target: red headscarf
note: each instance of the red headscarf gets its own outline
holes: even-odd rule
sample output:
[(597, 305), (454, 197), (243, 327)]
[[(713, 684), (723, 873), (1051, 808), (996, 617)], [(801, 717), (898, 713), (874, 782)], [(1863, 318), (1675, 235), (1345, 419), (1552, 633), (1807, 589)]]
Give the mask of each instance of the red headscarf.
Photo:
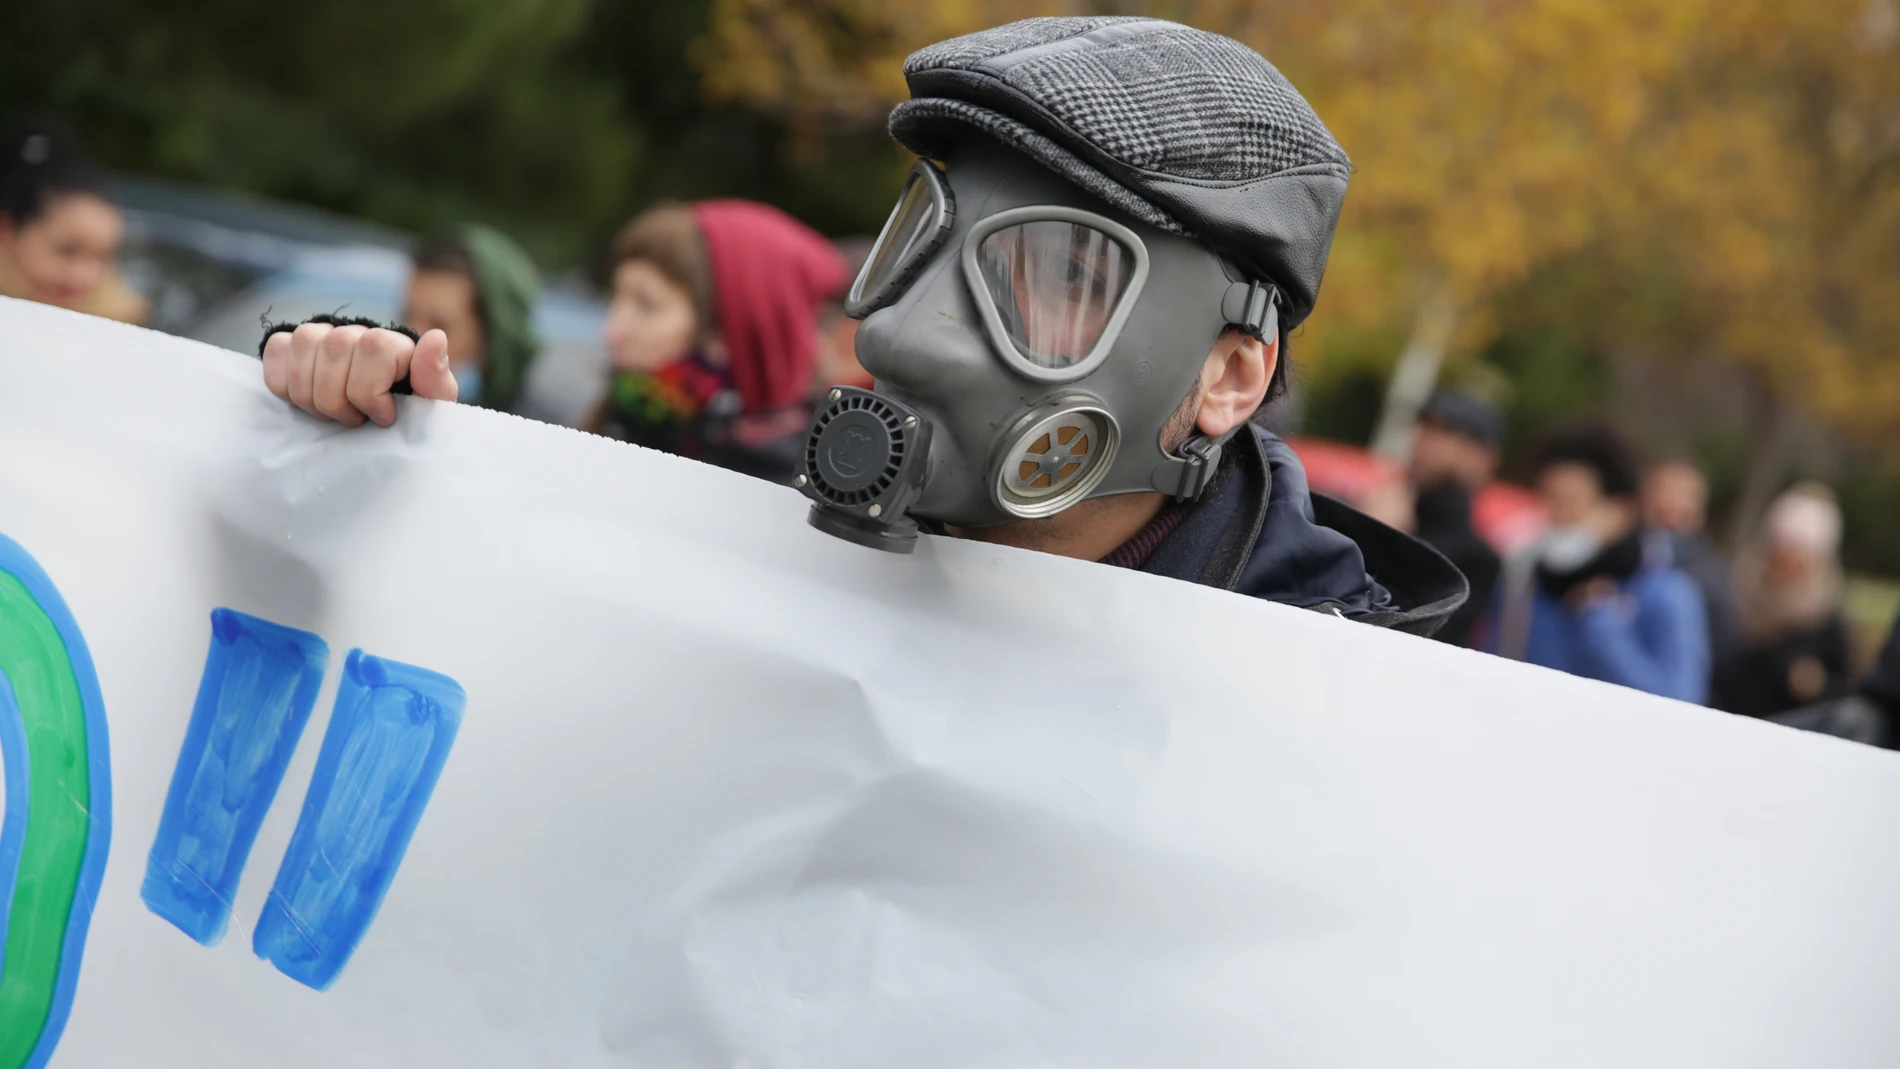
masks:
[(691, 206), (705, 245), (715, 296), (720, 333), (730, 355), (732, 375), (746, 412), (769, 411), (804, 401), (810, 389), (817, 339), (817, 310), (848, 283), (846, 263), (829, 240), (774, 207), (752, 201), (727, 199), (695, 202)]

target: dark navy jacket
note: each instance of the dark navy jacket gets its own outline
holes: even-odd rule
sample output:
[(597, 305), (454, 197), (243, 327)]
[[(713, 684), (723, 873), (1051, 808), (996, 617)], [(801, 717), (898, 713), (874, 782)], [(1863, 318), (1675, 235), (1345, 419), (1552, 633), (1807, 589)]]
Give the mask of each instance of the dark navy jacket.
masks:
[(1218, 477), (1189, 513), (1148, 559), (1142, 570), (1429, 637), (1466, 599), (1469, 588), (1463, 575), (1435, 549), (1328, 496), (1310, 492), (1303, 467), (1291, 448), (1271, 433), (1254, 426), (1227, 443)]

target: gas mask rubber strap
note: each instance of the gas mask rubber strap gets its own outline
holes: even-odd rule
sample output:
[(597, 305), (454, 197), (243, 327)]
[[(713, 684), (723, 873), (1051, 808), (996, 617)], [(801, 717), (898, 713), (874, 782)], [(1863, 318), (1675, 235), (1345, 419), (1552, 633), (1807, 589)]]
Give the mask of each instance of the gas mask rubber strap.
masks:
[[(1180, 453), (1169, 457), (1154, 469), (1150, 481), (1154, 489), (1170, 495), (1178, 502), (1197, 499), (1212, 482), (1218, 470), (1225, 444), (1249, 424), (1243, 421), (1215, 439), (1196, 431), (1181, 448)], [(1222, 314), (1228, 324), (1251, 336), (1262, 339), (1278, 332), (1278, 287), (1258, 282), (1232, 283), (1223, 295), (1221, 304)]]
[(1196, 431), (1182, 447), (1179, 454), (1171, 456), (1155, 468), (1150, 481), (1154, 489), (1170, 495), (1175, 501), (1190, 501), (1198, 498), (1212, 482), (1220, 464), (1226, 442), (1249, 425), (1244, 421), (1217, 438), (1211, 438)]

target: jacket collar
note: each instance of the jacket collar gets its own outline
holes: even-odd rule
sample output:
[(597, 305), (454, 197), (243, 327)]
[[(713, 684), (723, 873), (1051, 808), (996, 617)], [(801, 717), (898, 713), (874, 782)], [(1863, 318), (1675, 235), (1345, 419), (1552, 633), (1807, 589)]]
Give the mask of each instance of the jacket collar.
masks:
[(1413, 633), (1429, 635), (1468, 597), (1465, 576), (1429, 545), (1387, 526), (1330, 497), (1309, 491), (1302, 465), (1289, 445), (1257, 426), (1233, 439), (1218, 477), (1193, 510), (1151, 556), (1143, 570)]

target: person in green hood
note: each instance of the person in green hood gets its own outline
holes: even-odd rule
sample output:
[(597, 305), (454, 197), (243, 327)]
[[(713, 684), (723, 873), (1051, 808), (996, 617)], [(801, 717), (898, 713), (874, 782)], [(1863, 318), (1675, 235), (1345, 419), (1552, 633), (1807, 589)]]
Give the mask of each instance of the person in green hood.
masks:
[(423, 241), (412, 253), (413, 271), (408, 285), (402, 322), (421, 332), (439, 328), (447, 335), (451, 369), (458, 384), (460, 402), (512, 412), (541, 344), (532, 327), (533, 306), (540, 288), (538, 272), (526, 253), (510, 239), (492, 228), (471, 224)]

